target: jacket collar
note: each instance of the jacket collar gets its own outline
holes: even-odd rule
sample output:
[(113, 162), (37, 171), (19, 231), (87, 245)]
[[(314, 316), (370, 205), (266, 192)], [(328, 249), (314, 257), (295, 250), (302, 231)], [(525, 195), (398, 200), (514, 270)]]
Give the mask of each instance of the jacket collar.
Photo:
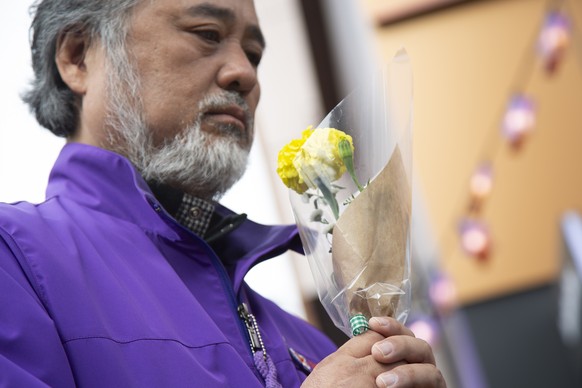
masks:
[[(124, 157), (118, 154), (101, 148), (79, 143), (68, 143), (63, 148), (51, 172), (46, 193), (47, 199), (53, 198), (73, 202), (82, 206), (137, 225), (144, 230), (161, 235), (167, 239), (174, 241), (184, 238), (185, 230), (173, 222), (167, 222), (172, 217), (164, 211), (147, 184), (131, 163)], [(236, 290), (240, 285), (244, 276), (251, 267), (260, 262), (283, 253), (288, 249), (303, 252), (295, 225), (281, 226), (266, 226), (247, 220), (237, 228), (211, 245), (231, 273)], [(218, 204), (215, 211), (224, 218), (235, 213)], [(199, 238), (192, 233), (190, 237)]]
[(46, 192), (47, 200), (53, 198), (63, 201), (69, 201), (98, 212), (105, 213), (121, 220), (133, 223), (146, 230), (163, 235), (168, 238), (176, 238), (176, 234), (159, 216), (159, 204), (146, 183), (130, 162), (121, 155), (98, 147), (77, 143), (68, 143), (63, 147), (51, 172)]
[[(247, 219), (237, 228), (228, 234), (212, 243), (213, 248), (228, 270), (234, 283), (234, 289), (238, 290), (246, 274), (253, 266), (270, 258), (278, 256), (290, 250), (303, 254), (303, 249), (296, 225), (286, 225), (270, 226), (259, 224)], [(218, 204), (216, 211), (222, 218), (236, 213)]]

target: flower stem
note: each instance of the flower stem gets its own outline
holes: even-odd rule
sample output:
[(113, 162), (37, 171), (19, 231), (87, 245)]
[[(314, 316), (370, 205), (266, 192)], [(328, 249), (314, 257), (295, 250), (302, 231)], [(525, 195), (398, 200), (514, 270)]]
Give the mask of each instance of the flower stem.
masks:
[(338, 220), (339, 218), (339, 206), (336, 199), (334, 194), (331, 191), (328, 186), (323, 182), (321, 178), (317, 177), (315, 180), (316, 185), (321, 191), (324, 198), (329, 205), (333, 213), (335, 219)]
[(350, 144), (346, 139), (342, 139), (338, 145), (339, 150), (339, 154), (344, 164), (354, 183), (358, 188), (361, 193), (364, 189), (358, 180), (354, 170), (353, 161), (353, 153), (352, 148)]

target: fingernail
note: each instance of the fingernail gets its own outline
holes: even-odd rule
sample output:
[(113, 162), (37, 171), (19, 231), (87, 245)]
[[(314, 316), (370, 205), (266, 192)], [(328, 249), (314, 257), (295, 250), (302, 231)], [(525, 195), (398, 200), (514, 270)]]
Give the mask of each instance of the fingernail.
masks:
[(379, 376), (380, 380), (381, 380), (385, 387), (390, 387), (396, 384), (398, 380), (398, 376), (392, 373), (386, 373), (388, 374), (383, 374)]
[(380, 343), (376, 343), (375, 345), (385, 358), (387, 356), (393, 351), (393, 345), (389, 342), (378, 342)]
[(384, 327), (389, 325), (389, 320), (385, 318), (379, 317), (374, 317), (370, 319), (374, 321), (375, 321), (377, 325), (382, 326)]

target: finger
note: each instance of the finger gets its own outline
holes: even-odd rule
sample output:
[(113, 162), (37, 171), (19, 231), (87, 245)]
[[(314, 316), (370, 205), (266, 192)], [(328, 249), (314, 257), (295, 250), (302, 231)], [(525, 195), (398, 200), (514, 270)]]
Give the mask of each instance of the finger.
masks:
[(377, 332), (381, 334), (386, 337), (394, 335), (406, 335), (414, 337), (414, 333), (409, 329), (395, 319), (390, 317), (374, 317), (369, 320), (369, 325), (372, 330)]
[(374, 344), (386, 338), (378, 332), (372, 331), (367, 331), (367, 332), (357, 336), (347, 341), (344, 345), (340, 347), (339, 351), (347, 352), (347, 354), (356, 358), (361, 358), (372, 354), (372, 348)]
[(426, 363), (435, 364), (435, 358), (431, 346), (424, 340), (404, 335), (397, 335), (385, 339), (374, 344), (372, 348), (372, 355), (376, 361), (387, 364), (402, 361), (409, 363)]
[(386, 337), (397, 335), (403, 335), (414, 336), (413, 332), (393, 318), (387, 317), (374, 317), (369, 320), (370, 329), (372, 329), (363, 334), (357, 336), (346, 342), (340, 349), (357, 358), (364, 357), (371, 354), (373, 345), (377, 342), (382, 340)]
[(371, 376), (373, 381), (379, 375), (390, 371), (400, 366), (408, 364), (405, 362), (399, 362), (388, 364), (383, 364), (378, 362), (370, 355), (365, 357), (353, 360), (352, 366), (360, 373)]
[(417, 387), (446, 388), (446, 383), (442, 374), (438, 368), (431, 364), (407, 364), (405, 365), (401, 365), (388, 372), (383, 373), (378, 376), (376, 380), (376, 385), (380, 388), (390, 387), (393, 388), (412, 388)]

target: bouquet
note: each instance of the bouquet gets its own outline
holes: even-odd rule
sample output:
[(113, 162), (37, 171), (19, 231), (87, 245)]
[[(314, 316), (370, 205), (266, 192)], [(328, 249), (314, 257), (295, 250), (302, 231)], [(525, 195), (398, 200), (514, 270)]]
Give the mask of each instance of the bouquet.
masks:
[(367, 321), (373, 316), (391, 316), (404, 323), (410, 308), (410, 280), (411, 160), (411, 122), (412, 110), (411, 71), (407, 53), (401, 49), (383, 72), (377, 74), (366, 84), (339, 103), (316, 128), (308, 127), (299, 139), (293, 140), (280, 151), (277, 172), (286, 186), (290, 188), (290, 200), (306, 255), (309, 261), (320, 300), (336, 326), (349, 336), (361, 334), (368, 329)]

